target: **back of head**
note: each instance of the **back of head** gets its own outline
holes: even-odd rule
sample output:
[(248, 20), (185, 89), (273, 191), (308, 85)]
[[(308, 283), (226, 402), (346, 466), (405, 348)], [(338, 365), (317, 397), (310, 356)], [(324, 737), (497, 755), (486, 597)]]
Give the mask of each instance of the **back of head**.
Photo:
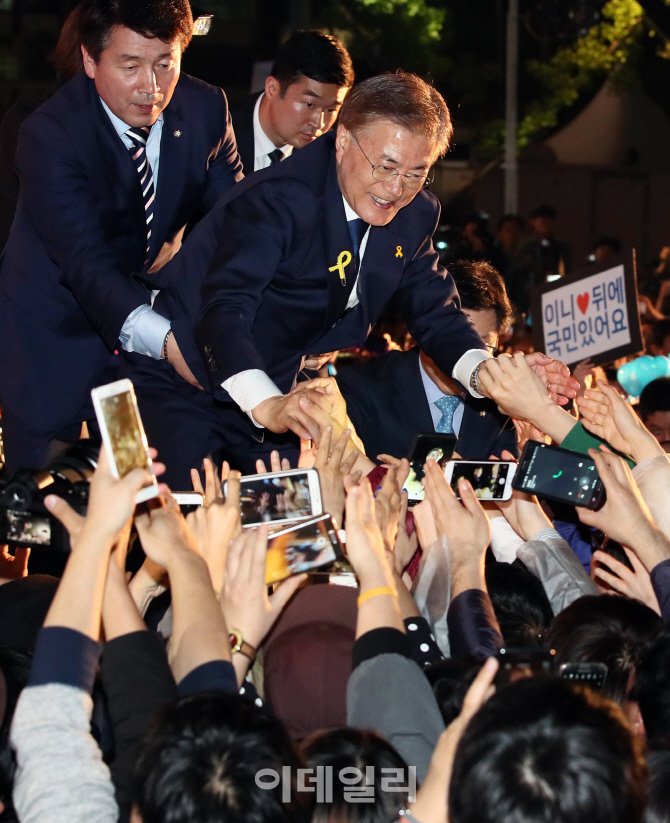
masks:
[(512, 315), (512, 307), (508, 296), (503, 278), (497, 270), (487, 262), (481, 261), (459, 260), (449, 264), (449, 272), (452, 276), (456, 285), (461, 301), (462, 308), (474, 311), (480, 311), (490, 309), (495, 310), (498, 326), (498, 331), (506, 330)]
[(357, 135), (378, 120), (387, 120), (414, 134), (426, 136), (435, 144), (435, 157), (441, 156), (448, 150), (453, 130), (450, 115), (446, 103), (438, 91), (414, 74), (400, 71), (372, 77), (356, 85), (348, 95), (340, 111), (339, 122), (341, 126)]
[(348, 88), (352, 86), (354, 81), (354, 72), (351, 58), (344, 44), (334, 36), (314, 30), (296, 31), (280, 48), (273, 64), (271, 74), (280, 84), (282, 97), (288, 87), (304, 76), (323, 84), (329, 84)]
[(670, 782), (670, 751), (666, 749), (659, 749), (647, 753), (646, 760), (648, 770), (647, 793), (647, 802), (644, 815), (644, 823), (670, 823), (670, 793), (668, 789)]
[(639, 414), (644, 423), (653, 414), (657, 412), (666, 412), (670, 411), (670, 377), (660, 377), (648, 383), (641, 393), (638, 408)]
[(454, 658), (447, 658), (434, 663), (424, 669), (424, 673), (432, 686), (445, 726), (449, 725), (460, 714), (467, 691), (481, 668), (481, 659), (471, 656), (462, 655)]
[(456, 752), (449, 794), (450, 823), (628, 823), (639, 823), (642, 819), (645, 795), (645, 766), (639, 741), (632, 734), (619, 707), (594, 692), (574, 689), (559, 678), (525, 678), (501, 689), (483, 706), (468, 725)]
[(82, 55), (80, 45), (80, 24), (81, 6), (76, 6), (70, 13), (63, 24), (57, 44), (50, 57), (55, 67), (59, 81), (65, 82), (69, 80), (82, 70)]
[(487, 565), (485, 570), (487, 587), (506, 647), (515, 648), (541, 648), (544, 644), (544, 634), (554, 616), (542, 582), (518, 563), (511, 564), (494, 562)]
[[(200, 694), (185, 698), (163, 709), (156, 718), (148, 734), (136, 766), (133, 801), (144, 823), (246, 823), (290, 823), (303, 820), (310, 795), (296, 791), (296, 770), (303, 762), (280, 722), (242, 697), (219, 694)], [(282, 779), (282, 767), (290, 767), (291, 785), (286, 788)], [(282, 802), (282, 792), (290, 790), (290, 802)], [(263, 769), (260, 784), (255, 780)]]
[(643, 651), (638, 665), (636, 677), (636, 693), (647, 737), (650, 740), (661, 739), (670, 743), (670, 627), (664, 626), (658, 634)]
[(193, 17), (188, 0), (105, 0), (82, 0), (80, 7), (79, 33), (80, 41), (95, 62), (98, 62), (103, 51), (108, 47), (113, 29), (117, 27), (125, 27), (147, 38), (157, 38), (167, 43), (179, 40), (183, 51), (191, 41), (193, 26)]
[(617, 595), (580, 597), (554, 618), (547, 634), (547, 645), (556, 650), (556, 664), (601, 662), (608, 666), (608, 672), (603, 692), (621, 705), (627, 700), (640, 656), (641, 650), (662, 624), (661, 618), (641, 602)]
[[(336, 820), (340, 823), (385, 823), (396, 818), (400, 809), (406, 806), (414, 788), (406, 762), (386, 740), (374, 732), (350, 728), (339, 728), (315, 733), (303, 742), (302, 750), (310, 769), (323, 768), (323, 775), (332, 775), (332, 802), (320, 802), (318, 796), (311, 823), (325, 823)], [(356, 802), (352, 786), (357, 781), (360, 788), (365, 786), (369, 793), (367, 802)]]

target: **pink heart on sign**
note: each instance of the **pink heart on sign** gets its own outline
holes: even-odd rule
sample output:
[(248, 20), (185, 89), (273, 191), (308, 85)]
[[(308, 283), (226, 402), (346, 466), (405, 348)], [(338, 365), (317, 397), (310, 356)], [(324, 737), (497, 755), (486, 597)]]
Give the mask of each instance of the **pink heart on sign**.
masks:
[(580, 310), (585, 315), (589, 304), (589, 294), (588, 292), (577, 296), (577, 303)]

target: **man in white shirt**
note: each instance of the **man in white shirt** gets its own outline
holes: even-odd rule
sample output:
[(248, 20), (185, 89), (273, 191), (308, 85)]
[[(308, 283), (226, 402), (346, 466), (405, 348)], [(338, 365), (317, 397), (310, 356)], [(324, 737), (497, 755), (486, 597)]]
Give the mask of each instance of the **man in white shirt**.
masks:
[(355, 80), (351, 59), (344, 45), (334, 36), (315, 31), (297, 31), (280, 48), (262, 93), (253, 95), (231, 106), (235, 134), (245, 174), (265, 168), (290, 156), (294, 148), (302, 148), (329, 130), (333, 125), (346, 95)]

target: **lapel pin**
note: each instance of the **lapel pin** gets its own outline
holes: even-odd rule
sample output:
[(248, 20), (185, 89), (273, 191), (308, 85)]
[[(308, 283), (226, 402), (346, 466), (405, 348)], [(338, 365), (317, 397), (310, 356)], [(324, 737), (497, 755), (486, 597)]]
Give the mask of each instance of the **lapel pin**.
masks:
[(480, 411), (480, 417), (485, 417), (486, 415), (486, 411)]
[(396, 253), (395, 255), (396, 259), (398, 257), (402, 258), (403, 256), (402, 248), (399, 244), (396, 248)]
[(173, 136), (177, 137), (177, 138), (181, 136), (182, 134), (183, 133), (179, 130), (177, 130), (173, 132)]

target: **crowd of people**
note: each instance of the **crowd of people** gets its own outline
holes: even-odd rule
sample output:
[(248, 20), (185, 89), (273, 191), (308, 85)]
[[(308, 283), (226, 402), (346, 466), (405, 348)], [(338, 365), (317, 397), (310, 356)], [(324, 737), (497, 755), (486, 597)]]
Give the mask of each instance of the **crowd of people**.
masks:
[[(424, 80), (402, 71), (355, 82), (351, 60), (341, 41), (318, 32), (296, 32), (281, 48), (262, 93), (230, 107), (223, 91), (179, 72), (194, 23), (187, 0), (82, 0), (67, 22), (60, 43), (63, 86), (22, 122), (15, 144), (19, 196), (0, 271), (0, 394), (6, 463), (0, 513), (9, 542), (0, 555), (0, 821), (78, 823), (343, 823), (662, 823), (670, 813), (670, 585), (670, 377), (650, 381), (634, 404), (616, 381), (616, 365), (568, 367), (532, 348), (524, 317), (533, 286), (573, 268), (569, 245), (554, 236), (555, 211), (536, 208), (528, 241), (519, 216), (503, 217), (496, 241), (481, 215), (469, 220), (448, 261), (434, 242), (440, 206), (428, 189), (433, 163), (448, 150), (453, 127), (445, 100)], [(459, 459), (515, 465), (531, 443), (551, 444), (593, 462), (607, 496), (599, 509), (571, 505), (514, 489), (504, 500), (445, 477), (448, 441)], [(124, 376), (133, 382), (159, 482), (157, 497), (137, 506), (135, 495), (153, 479), (139, 467), (122, 476), (98, 438), (90, 390)], [(664, 255), (641, 302), (648, 353), (666, 357), (670, 351)], [(57, 472), (33, 474), (83, 433), (95, 468), (83, 496), (61, 494), (78, 463), (66, 451)], [(409, 465), (417, 433), (445, 439)], [(602, 238), (593, 250), (597, 263), (621, 252), (615, 238)], [(34, 562), (60, 553), (62, 575), (38, 574)], [(308, 475), (263, 478), (297, 468)], [(29, 543), (37, 523), (42, 547)]]

